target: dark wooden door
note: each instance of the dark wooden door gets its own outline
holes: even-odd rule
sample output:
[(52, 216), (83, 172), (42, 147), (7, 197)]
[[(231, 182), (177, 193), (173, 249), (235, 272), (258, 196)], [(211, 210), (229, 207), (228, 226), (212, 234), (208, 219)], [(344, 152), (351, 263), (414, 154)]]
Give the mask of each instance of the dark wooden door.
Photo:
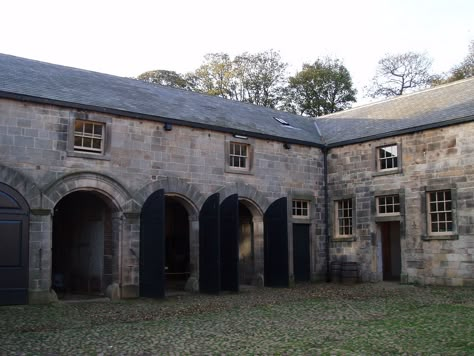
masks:
[(230, 291), (239, 292), (239, 242), (240, 238), (239, 219), (239, 206), (238, 195), (235, 194), (228, 197), (221, 203), (220, 210), (220, 234), (221, 254), (220, 258), (221, 264), (221, 289), (225, 291)]
[(162, 189), (153, 193), (147, 200), (142, 208), (141, 219), (140, 250), (140, 296), (154, 298), (163, 298), (165, 294), (165, 276), (164, 272), (165, 266), (165, 199), (164, 190)]
[(390, 230), (390, 223), (381, 223), (381, 231), (382, 253), (382, 257), (383, 279), (388, 280), (392, 279), (392, 270), (391, 253)]
[(28, 261), (29, 236), (28, 232), (29, 220), (29, 209), (24, 199), (20, 194), (10, 187), (4, 184), (0, 183), (0, 305), (23, 304), (28, 304), (28, 270), (29, 266)]
[(309, 281), (310, 279), (310, 225), (306, 224), (293, 224), (293, 259), (294, 273), (295, 281)]
[(220, 198), (219, 193), (215, 193), (208, 198), (201, 209), (199, 217), (199, 281), (200, 291), (204, 293), (216, 294), (220, 292), (221, 288), (220, 259), (220, 209), (219, 204)]
[(266, 286), (277, 287), (289, 287), (288, 236), (287, 211), (287, 198), (283, 197), (273, 202), (268, 208), (264, 215), (264, 277)]

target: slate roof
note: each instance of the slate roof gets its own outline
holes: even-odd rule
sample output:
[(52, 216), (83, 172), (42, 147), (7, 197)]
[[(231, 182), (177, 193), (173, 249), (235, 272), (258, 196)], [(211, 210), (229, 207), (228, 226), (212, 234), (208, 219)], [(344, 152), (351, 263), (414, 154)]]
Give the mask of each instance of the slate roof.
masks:
[[(133, 79), (115, 76), (42, 62), (8, 55), (0, 54), (0, 97), (5, 97), (42, 102), (127, 116), (145, 118), (197, 127), (208, 128), (220, 131), (243, 134), (256, 137), (272, 138), (282, 141), (321, 146), (322, 140), (314, 121), (300, 116), (263, 107), (173, 88), (156, 85)], [(291, 126), (280, 125), (273, 116), (286, 120)]]
[(362, 106), (328, 115), (315, 119), (325, 139), (326, 144), (330, 146), (338, 146), (350, 143), (361, 142), (377, 138), (385, 137), (463, 122), (474, 120), (474, 78), (471, 78), (436, 87), (383, 101)]
[[(362, 106), (314, 119), (308, 118), (263, 107), (173, 88), (156, 85), (133, 79), (120, 77), (27, 59), (0, 53), (0, 97), (4, 97), (109, 113), (131, 117), (142, 118), (251, 136), (322, 147), (332, 147), (402, 134), (474, 120), (474, 78), (468, 79), (383, 101)], [(273, 117), (280, 118), (288, 122), (290, 126), (281, 125)]]

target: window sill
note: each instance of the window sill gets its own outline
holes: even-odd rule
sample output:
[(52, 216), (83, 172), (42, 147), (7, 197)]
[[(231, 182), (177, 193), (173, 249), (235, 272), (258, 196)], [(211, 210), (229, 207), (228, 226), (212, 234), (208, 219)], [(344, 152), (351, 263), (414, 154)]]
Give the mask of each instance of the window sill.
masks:
[(70, 157), (74, 157), (91, 159), (102, 160), (110, 161), (111, 159), (110, 154), (97, 154), (93, 153), (79, 152), (68, 150), (67, 151), (67, 156)]
[(238, 169), (237, 169), (227, 166), (225, 170), (226, 173), (230, 173), (246, 175), (253, 175), (253, 171), (252, 170)]
[(422, 240), (426, 241), (437, 240), (457, 240), (459, 239), (459, 235), (457, 234), (447, 234), (443, 235), (424, 235), (422, 236)]
[(333, 237), (333, 242), (352, 242), (356, 240), (355, 236), (346, 236), (342, 237)]
[(397, 169), (389, 170), (373, 172), (372, 175), (373, 177), (382, 176), (398, 174), (400, 174), (402, 173), (402, 169), (400, 168)]

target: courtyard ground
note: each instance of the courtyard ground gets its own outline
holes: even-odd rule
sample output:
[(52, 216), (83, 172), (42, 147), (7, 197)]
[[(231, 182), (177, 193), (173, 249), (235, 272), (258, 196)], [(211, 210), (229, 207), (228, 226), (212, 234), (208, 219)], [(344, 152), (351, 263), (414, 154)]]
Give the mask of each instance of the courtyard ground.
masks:
[(101, 354), (105, 355), (198, 354), (277, 354), (286, 355), (303, 354), (307, 355), (330, 354), (407, 354), (474, 355), (474, 288), (420, 287), (388, 283), (351, 285), (353, 286), (325, 284), (300, 285), (292, 289), (249, 288), (238, 294), (224, 294), (219, 296), (191, 295), (170, 297), (163, 300), (141, 299), (112, 302), (62, 303), (38, 306), (0, 306), (0, 355), (60, 355)]

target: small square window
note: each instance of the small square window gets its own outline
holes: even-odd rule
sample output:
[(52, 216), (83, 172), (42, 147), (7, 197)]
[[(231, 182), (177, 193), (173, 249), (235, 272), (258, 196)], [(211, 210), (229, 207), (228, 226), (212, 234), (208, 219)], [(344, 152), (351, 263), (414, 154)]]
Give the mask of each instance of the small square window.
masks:
[(225, 140), (225, 170), (227, 173), (246, 174), (253, 174), (253, 148), (255, 143), (253, 139), (243, 136), (233, 135), (232, 137), (227, 136)]
[(428, 218), (428, 228), (429, 234), (435, 235), (448, 234), (454, 233), (453, 222), (452, 195), (450, 190), (442, 190), (444, 191), (427, 192)]
[(398, 144), (390, 145), (377, 148), (377, 170), (382, 171), (399, 170), (399, 155)]
[(306, 200), (302, 200), (296, 199), (292, 201), (292, 216), (295, 218), (309, 218), (310, 216), (310, 202)]
[(353, 235), (353, 208), (352, 199), (345, 199), (343, 200), (339, 200), (335, 202), (335, 232), (337, 237), (349, 237)]
[(241, 143), (234, 142), (230, 142), (229, 149), (229, 166), (235, 168), (239, 169), (248, 170), (249, 149), (249, 145)]
[(75, 120), (74, 127), (74, 151), (79, 152), (84, 152), (102, 154), (104, 150), (104, 130), (105, 124), (103, 123), (89, 121), (79, 120)]
[(377, 214), (380, 215), (399, 215), (400, 213), (400, 205), (399, 196), (397, 195), (388, 195), (386, 196), (380, 196), (376, 198), (377, 200)]

